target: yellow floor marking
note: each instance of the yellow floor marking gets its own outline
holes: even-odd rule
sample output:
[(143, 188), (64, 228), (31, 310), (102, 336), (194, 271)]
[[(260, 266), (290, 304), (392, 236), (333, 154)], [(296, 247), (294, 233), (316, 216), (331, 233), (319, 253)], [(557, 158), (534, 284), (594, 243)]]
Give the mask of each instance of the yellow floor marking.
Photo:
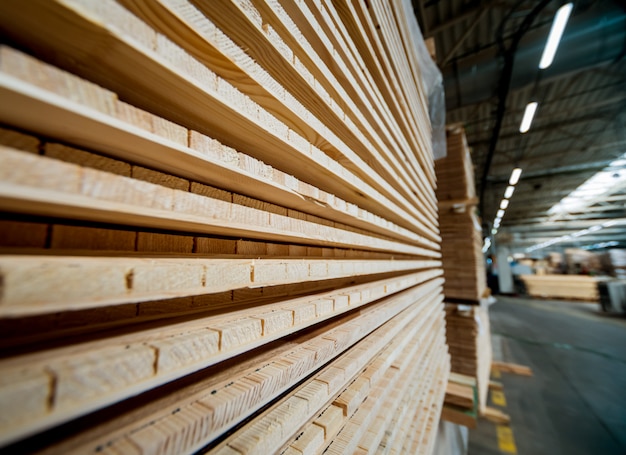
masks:
[(497, 425), (497, 431), (498, 445), (501, 452), (513, 454), (517, 454), (517, 450), (514, 439), (512, 431), (510, 427), (502, 425)]
[(495, 379), (497, 379), (501, 378), (501, 373), (499, 369), (497, 368), (492, 368), (491, 371), (491, 376)]
[(491, 392), (491, 396), (493, 404), (498, 406), (505, 407), (506, 405), (506, 399), (504, 394), (502, 391), (492, 390)]

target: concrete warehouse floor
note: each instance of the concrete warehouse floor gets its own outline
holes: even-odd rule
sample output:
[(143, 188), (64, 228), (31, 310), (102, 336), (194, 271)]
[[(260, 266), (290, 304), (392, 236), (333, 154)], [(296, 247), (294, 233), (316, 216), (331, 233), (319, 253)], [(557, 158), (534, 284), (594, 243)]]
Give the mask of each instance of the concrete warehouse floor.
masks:
[(505, 404), (495, 405), (490, 394), (491, 405), (502, 409), (511, 416), (510, 431), (515, 445), (507, 444), (506, 428), (498, 433), (496, 425), (483, 419), (479, 421), (478, 428), (469, 432), (469, 455), (486, 455), (506, 453), (517, 453), (521, 455), (622, 455), (626, 454), (626, 317), (601, 313), (599, 304), (503, 297), (498, 297), (497, 303), (490, 307), (494, 359), (530, 366), (535, 376), (527, 377), (504, 373), (497, 380), (503, 383)]

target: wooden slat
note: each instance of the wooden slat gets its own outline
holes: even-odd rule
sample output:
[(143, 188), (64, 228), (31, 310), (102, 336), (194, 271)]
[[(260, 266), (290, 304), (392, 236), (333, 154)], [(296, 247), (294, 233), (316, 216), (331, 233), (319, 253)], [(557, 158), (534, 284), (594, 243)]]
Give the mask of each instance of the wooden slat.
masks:
[[(91, 221), (129, 223), (145, 227), (165, 228), (202, 233), (237, 236), (343, 247), (353, 247), (371, 249), (391, 249), (401, 253), (438, 257), (439, 253), (419, 247), (359, 234), (288, 217), (248, 207), (165, 187), (68, 164), (29, 154), (25, 154), (0, 146), (0, 159), (5, 163), (4, 172), (0, 172), (0, 207), (7, 211), (82, 219)], [(54, 178), (63, 175), (63, 180)], [(333, 243), (333, 237), (339, 241)]]
[[(407, 271), (438, 266), (438, 261), (407, 260), (403, 261), (378, 261), (336, 260), (330, 263), (320, 260), (261, 259), (257, 260), (229, 259), (168, 258), (160, 257), (148, 258), (21, 256), (0, 256), (0, 275), (3, 285), (3, 294), (0, 299), (0, 314), (13, 316), (124, 303), (221, 292), (227, 290), (313, 281), (357, 275)], [(57, 283), (64, 283), (64, 287), (60, 290)]]

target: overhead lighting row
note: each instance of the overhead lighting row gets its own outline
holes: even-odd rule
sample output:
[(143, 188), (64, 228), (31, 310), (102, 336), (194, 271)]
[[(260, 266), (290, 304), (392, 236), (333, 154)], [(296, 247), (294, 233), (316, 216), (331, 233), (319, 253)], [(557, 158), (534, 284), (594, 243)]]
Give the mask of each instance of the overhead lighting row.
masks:
[[(555, 15), (539, 65), (539, 69), (546, 69), (552, 64), (561, 39), (567, 23), (573, 8), (573, 3), (567, 3), (560, 7)], [(524, 113), (519, 129), (520, 133), (524, 133), (528, 132), (538, 107), (538, 102), (534, 101), (527, 104)]]
[[(558, 9), (553, 21), (546, 45), (539, 63), (539, 69), (545, 69), (549, 67), (553, 61), (566, 25), (573, 8), (573, 3), (567, 3)], [(499, 228), (506, 209), (507, 209), (522, 171), (520, 167), (513, 170), (498, 211), (494, 220), (491, 235), (497, 234)], [(520, 133), (525, 133), (529, 131), (534, 117), (538, 108), (538, 102), (534, 101), (527, 104), (519, 129)], [(491, 244), (491, 239), (486, 237), (482, 252), (486, 252)]]
[(506, 209), (508, 208), (510, 201), (515, 189), (515, 185), (518, 183), (522, 172), (522, 168), (515, 168), (512, 172), (509, 180), (509, 184), (506, 189), (503, 198), (500, 203), (499, 209), (493, 222), (492, 235), (497, 234), (499, 228)]

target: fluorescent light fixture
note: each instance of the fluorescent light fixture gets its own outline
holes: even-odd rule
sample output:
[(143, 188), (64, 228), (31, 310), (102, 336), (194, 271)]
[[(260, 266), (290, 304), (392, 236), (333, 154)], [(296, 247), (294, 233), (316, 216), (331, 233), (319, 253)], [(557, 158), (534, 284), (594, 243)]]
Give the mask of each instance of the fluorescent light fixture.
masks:
[(567, 3), (558, 9), (553, 21), (546, 45), (543, 52), (539, 65), (539, 69), (547, 69), (552, 63), (554, 58), (563, 33), (570, 15), (573, 8), (573, 3)]
[(508, 199), (512, 196), (515, 189), (515, 187), (511, 185), (507, 187), (504, 194), (504, 198)]
[(490, 238), (486, 238), (484, 242), (484, 245), (481, 252), (486, 253), (489, 248), (491, 245), (491, 240)]
[(500, 227), (501, 223), (501, 219), (496, 219), (494, 222), (494, 223), (493, 227), (497, 229), (498, 228)]
[(502, 209), (498, 210), (498, 211), (496, 215), (497, 218), (503, 218), (505, 211)]
[(504, 210), (508, 207), (509, 203), (509, 200), (507, 199), (503, 199), (500, 204), (500, 209)]
[(516, 185), (518, 182), (522, 172), (522, 168), (514, 168), (512, 172), (509, 181), (509, 185), (512, 186)]
[(521, 124), (519, 129), (520, 133), (525, 133), (529, 130), (538, 105), (538, 102), (529, 102), (526, 106)]
[(498, 229), (497, 228), (493, 228), (491, 231), (492, 235), (496, 235), (498, 231)]

